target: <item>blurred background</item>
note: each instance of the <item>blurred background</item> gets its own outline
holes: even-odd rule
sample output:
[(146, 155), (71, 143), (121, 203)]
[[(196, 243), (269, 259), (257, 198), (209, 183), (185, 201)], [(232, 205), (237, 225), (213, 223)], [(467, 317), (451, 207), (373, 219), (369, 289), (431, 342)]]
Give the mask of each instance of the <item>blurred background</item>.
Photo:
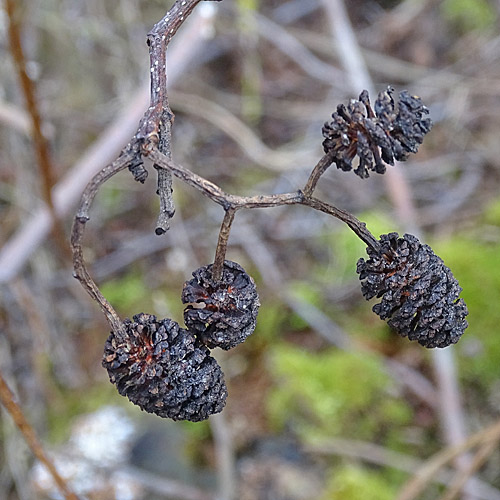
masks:
[[(301, 206), (237, 212), (226, 257), (241, 264), (257, 283), (261, 304), (256, 332), (234, 351), (215, 353), (226, 374), (229, 396), (225, 412), (202, 423), (173, 422), (145, 414), (118, 394), (100, 363), (109, 328), (102, 314), (73, 277), (68, 247), (71, 222), (82, 190), (93, 174), (115, 158), (131, 137), (148, 102), (149, 59), (145, 35), (173, 3), (169, 0), (39, 0), (16, 2), (27, 72), (35, 85), (37, 103), (48, 143), (53, 201), (60, 223), (52, 232), (44, 192), (48, 177), (39, 167), (28, 113), (9, 42), (7, 9), (0, 9), (0, 369), (57, 465), (83, 499), (347, 500), (396, 498), (404, 484), (437, 453), (496, 423), (500, 417), (500, 193), (500, 3), (493, 0), (350, 0), (229, 0), (200, 3), (168, 49), (169, 102), (175, 115), (173, 159), (232, 193), (246, 195), (294, 191), (303, 185), (322, 152), (321, 127), (338, 105), (358, 96), (364, 87), (379, 93), (389, 85), (421, 96), (435, 124), (418, 153), (386, 174), (363, 179), (331, 167), (320, 181), (315, 195), (365, 221), (375, 236), (392, 231), (414, 231), (440, 255), (462, 285), (471, 324), (459, 344), (437, 354), (395, 335), (363, 299), (354, 267), (366, 248), (340, 221)], [(125, 170), (102, 187), (92, 208), (83, 245), (90, 272), (122, 318), (145, 312), (182, 322), (181, 288), (194, 269), (212, 262), (223, 210), (180, 181), (174, 180), (175, 216), (166, 235), (154, 235), (158, 206), (154, 168), (143, 186)], [(42, 467), (36, 462), (4, 408), (0, 414), (0, 500), (62, 499)], [(478, 461), (475, 448), (467, 456), (451, 457), (412, 499), (448, 498), (457, 469), (470, 478), (458, 499), (500, 499), (500, 452), (497, 432)]]

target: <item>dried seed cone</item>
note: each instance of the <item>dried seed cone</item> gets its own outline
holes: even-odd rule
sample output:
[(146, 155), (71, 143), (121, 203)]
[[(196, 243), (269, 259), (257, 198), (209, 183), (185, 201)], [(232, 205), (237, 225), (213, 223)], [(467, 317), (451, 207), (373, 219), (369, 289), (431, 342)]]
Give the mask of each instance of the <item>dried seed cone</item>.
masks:
[(198, 337), (202, 343), (211, 348), (219, 347), (225, 350), (231, 349), (245, 340), (255, 329), (258, 310), (260, 304), (254, 281), (239, 264), (226, 260), (224, 264), (222, 278), (218, 283), (212, 279), (212, 265), (202, 267), (193, 272), (193, 278), (185, 283), (183, 289), (181, 297), (183, 303), (190, 304), (185, 308), (184, 317), (186, 327)]
[(112, 332), (106, 342), (102, 364), (107, 369), (111, 382), (116, 385), (120, 394), (126, 397), (144, 411), (175, 420), (201, 421), (222, 410), (226, 402), (227, 391), (222, 370), (215, 359), (211, 357), (207, 348), (199, 343), (191, 333), (183, 329), (175, 322), (169, 319), (157, 320), (155, 316), (142, 313), (133, 317), (133, 321), (126, 319), (124, 323), (125, 335)]
[(417, 341), (422, 345), (429, 348), (438, 347), (445, 347), (458, 341), (468, 325), (465, 318), (468, 313), (466, 305), (459, 296), (462, 289), (450, 270), (428, 245), (423, 244), (414, 236), (406, 233), (401, 239), (397, 233), (391, 233), (380, 237), (380, 251), (375, 251), (372, 247), (367, 248), (368, 260), (360, 259), (357, 264), (357, 272), (362, 283), (362, 293), (367, 300), (375, 297), (383, 299), (373, 307), (373, 311), (384, 320), (402, 336)]
[(347, 107), (341, 104), (332, 115), (332, 121), (325, 123), (322, 132), (324, 137), (323, 146), (325, 153), (333, 152), (335, 163), (340, 170), (349, 171), (353, 168), (353, 160), (358, 156), (358, 164), (354, 171), (360, 178), (368, 178), (370, 170), (382, 174), (386, 171), (386, 164), (393, 165), (395, 160), (402, 161), (406, 160), (410, 153), (416, 153), (425, 135), (432, 128), (432, 120), (426, 116), (429, 112), (419, 97), (410, 95), (407, 91), (400, 92), (397, 106), (392, 96), (394, 89), (389, 86), (386, 91), (379, 93), (373, 111), (366, 89), (361, 93), (358, 100), (352, 99)]

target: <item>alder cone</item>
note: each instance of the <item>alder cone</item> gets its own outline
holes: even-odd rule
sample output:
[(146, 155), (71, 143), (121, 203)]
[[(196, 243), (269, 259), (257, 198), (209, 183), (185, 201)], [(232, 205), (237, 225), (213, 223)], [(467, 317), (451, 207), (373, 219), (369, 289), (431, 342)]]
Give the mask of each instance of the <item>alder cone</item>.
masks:
[(373, 311), (384, 320), (402, 336), (417, 341), (427, 348), (444, 347), (458, 342), (468, 325), (465, 318), (468, 312), (465, 302), (459, 296), (462, 290), (451, 271), (429, 246), (421, 243), (415, 236), (406, 233), (401, 239), (397, 233), (389, 233), (380, 237), (380, 250), (376, 251), (372, 247), (367, 248), (368, 260), (360, 259), (357, 264), (357, 272), (361, 281), (362, 294), (368, 300), (374, 297), (383, 299), (373, 307)]
[(212, 265), (202, 267), (193, 272), (193, 278), (185, 283), (183, 289), (181, 297), (183, 303), (188, 304), (184, 312), (184, 320), (187, 328), (197, 336), (203, 344), (211, 348), (219, 347), (225, 350), (231, 349), (245, 340), (255, 329), (258, 310), (260, 304), (254, 280), (249, 276), (239, 264), (226, 260), (224, 263), (221, 281), (215, 282), (212, 277)]
[(124, 321), (124, 334), (111, 333), (105, 344), (102, 365), (107, 369), (111, 383), (116, 385), (119, 393), (148, 413), (175, 420), (201, 421), (222, 410), (225, 405), (227, 391), (222, 370), (215, 359), (210, 356), (208, 349), (204, 346), (189, 332), (170, 319), (157, 320), (155, 316), (142, 313)]
[(378, 94), (373, 111), (366, 89), (361, 93), (358, 100), (352, 99), (347, 107), (342, 104), (337, 107), (337, 111), (332, 114), (332, 121), (325, 123), (322, 130), (324, 138), (323, 145), (325, 153), (334, 152), (333, 160), (338, 168), (344, 171), (350, 171), (353, 167), (353, 160), (357, 157), (358, 163), (354, 173), (363, 179), (369, 177), (370, 171), (382, 174), (386, 171), (386, 164), (393, 165), (395, 160), (405, 161), (411, 153), (416, 153), (419, 145), (432, 126), (432, 120), (427, 117), (428, 111), (418, 96), (412, 96), (406, 91), (399, 92), (399, 100), (396, 104), (393, 98), (394, 88), (388, 87), (385, 91)]

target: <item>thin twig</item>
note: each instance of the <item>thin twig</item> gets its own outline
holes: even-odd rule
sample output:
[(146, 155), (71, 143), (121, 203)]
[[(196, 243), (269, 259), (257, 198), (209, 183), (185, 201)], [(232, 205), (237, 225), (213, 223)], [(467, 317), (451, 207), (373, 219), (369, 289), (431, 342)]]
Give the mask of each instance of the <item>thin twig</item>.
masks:
[(92, 299), (96, 301), (105, 315), (113, 331), (117, 333), (122, 331), (122, 323), (117, 313), (100, 291), (98, 287), (91, 277), (86, 268), (81, 245), (81, 241), (84, 233), (85, 223), (77, 217), (75, 217), (72, 230), (71, 244), (73, 253), (73, 257), (74, 277), (77, 278)]
[(172, 194), (173, 190), (172, 185), (172, 175), (170, 171), (161, 168), (157, 168), (157, 174), (158, 178), (157, 183), (157, 193), (160, 199), (160, 210), (156, 224), (155, 234), (160, 235), (164, 234), (170, 227), (169, 221), (174, 216), (175, 210)]
[[(168, 44), (186, 18), (201, 0), (176, 0), (173, 6), (148, 35), (148, 44), (150, 48), (150, 63), (151, 83), (150, 106), (141, 120), (137, 132), (119, 158), (96, 174), (84, 190), (78, 210), (74, 220), (71, 237), (71, 243), (73, 258), (74, 275), (80, 282), (89, 295), (98, 303), (115, 334), (123, 335), (123, 323), (113, 307), (102, 294), (86, 269), (81, 243), (86, 223), (89, 219), (89, 210), (100, 186), (120, 171), (128, 167), (137, 181), (144, 182), (148, 174), (143, 165), (141, 153), (147, 156), (152, 151), (165, 150), (158, 156), (168, 164), (171, 154), (171, 140), (170, 133), (173, 116), (168, 105), (166, 65), (166, 52)], [(154, 160), (155, 168), (160, 169), (161, 165), (157, 165)], [(168, 196), (164, 190), (161, 197)]]
[(316, 198), (310, 197), (312, 198), (305, 198), (302, 202), (302, 204), (333, 216), (345, 223), (356, 235), (376, 252), (380, 252), (380, 245), (378, 241), (366, 227), (366, 224), (360, 221), (350, 213), (344, 210), (335, 207)]
[(219, 187), (210, 181), (194, 173), (188, 169), (170, 160), (156, 149), (146, 153), (159, 167), (170, 169), (174, 175), (193, 187), (223, 207), (231, 206), (236, 209), (245, 208), (261, 208), (300, 204), (305, 205), (333, 216), (347, 224), (359, 238), (376, 251), (380, 248), (378, 241), (366, 227), (366, 224), (360, 221), (350, 213), (313, 197), (305, 197), (302, 191), (287, 193), (267, 195), (260, 195), (249, 197), (235, 195), (226, 193)]
[(304, 196), (308, 197), (312, 196), (313, 193), (320, 178), (326, 171), (330, 167), (333, 162), (334, 152), (330, 151), (321, 158), (314, 168), (309, 177), (305, 186), (302, 191), (303, 191)]
[(34, 429), (23, 414), (20, 406), (16, 403), (15, 398), (4, 378), (0, 371), (0, 400), (22, 434), (26, 442), (36, 457), (46, 468), (54, 480), (63, 496), (67, 500), (78, 500), (77, 495), (73, 492), (59, 473), (51, 460), (46, 453)]
[(48, 206), (53, 210), (54, 206), (52, 198), (52, 188), (55, 182), (55, 176), (49, 149), (49, 145), (42, 132), (42, 122), (35, 95), (34, 81), (29, 77), (26, 68), (26, 62), (21, 40), (20, 26), (21, 14), (20, 3), (13, 0), (4, 0), (5, 10), (9, 19), (8, 28), (8, 34), (11, 53), (15, 64), (26, 104), (27, 110), (31, 118), (34, 144), (43, 185), (43, 192), (44, 198)]
[[(158, 116), (152, 118), (158, 127), (157, 131), (158, 137), (158, 149), (171, 158), (171, 130), (174, 117), (169, 107), (167, 91), (166, 53), (168, 44), (167, 35), (171, 37), (170, 31), (174, 30), (169, 17), (176, 14), (170, 10), (165, 17), (153, 27), (147, 38), (150, 55), (150, 86), (151, 98), (150, 107), (146, 115), (151, 120), (150, 113), (154, 113)], [(158, 186), (157, 193), (160, 198), (160, 211), (157, 222), (155, 232), (158, 235), (164, 234), (169, 228), (169, 220), (173, 217), (175, 210), (172, 195), (172, 173), (158, 168)], [(181, 13), (176, 17), (182, 17)]]
[(458, 496), (472, 476), (473, 476), (496, 449), (500, 438), (500, 433), (496, 438), (483, 444), (465, 468), (457, 472), (448, 490), (439, 500), (454, 500)]
[(176, 177), (182, 180), (187, 184), (196, 189), (216, 203), (226, 209), (229, 205), (235, 208), (262, 208), (283, 205), (287, 205), (299, 203), (303, 197), (302, 193), (298, 192), (273, 195), (259, 195), (251, 197), (237, 196), (224, 192), (219, 186), (197, 174), (183, 166), (171, 160), (156, 149), (144, 153), (160, 168), (170, 169)]
[(233, 223), (236, 210), (232, 206), (231, 208), (226, 209), (223, 221), (220, 229), (212, 271), (212, 279), (217, 282), (222, 278), (223, 273), (223, 269), (228, 240), (232, 224)]
[(479, 445), (500, 439), (500, 420), (488, 427), (472, 435), (460, 444), (442, 450), (429, 460), (417, 471), (412, 479), (406, 483), (399, 494), (396, 500), (413, 500), (417, 498), (441, 468), (475, 446)]
[[(328, 456), (333, 455), (346, 457), (357, 460), (362, 460), (376, 465), (389, 467), (412, 474), (417, 469), (422, 467), (423, 463), (420, 459), (384, 447), (370, 442), (340, 438), (330, 438), (321, 442), (306, 445), (305, 452), (321, 456)], [(467, 493), (478, 499), (498, 500), (500, 497), (500, 493), (485, 482), (475, 479), (465, 486)], [(453, 484), (452, 481), (453, 474), (451, 468), (444, 468), (440, 471), (430, 480), (443, 485)]]
[(155, 25), (148, 35), (147, 40), (150, 52), (150, 87), (151, 91), (150, 106), (140, 123), (136, 138), (145, 142), (145, 148), (156, 146), (161, 139), (161, 127), (172, 121), (173, 117), (168, 104), (166, 62), (166, 50), (172, 38), (200, 0), (176, 0), (174, 4), (164, 17)]
[(116, 160), (102, 169), (96, 174), (94, 176), (87, 185), (82, 195), (80, 205), (77, 211), (76, 218), (85, 223), (90, 219), (89, 212), (90, 207), (101, 185), (120, 171), (130, 166), (136, 156), (130, 148), (123, 151)]
[(98, 287), (91, 277), (86, 268), (83, 255), (82, 242), (85, 226), (89, 219), (89, 209), (98, 191), (99, 187), (117, 173), (122, 170), (133, 165), (136, 156), (130, 145), (115, 161), (97, 173), (87, 185), (82, 196), (81, 202), (74, 220), (71, 235), (71, 245), (73, 256), (73, 261), (74, 275), (93, 299), (98, 303), (114, 332), (122, 332), (122, 323), (117, 313), (100, 291)]
[(32, 131), (36, 157), (42, 183), (42, 189), (43, 197), (53, 220), (53, 232), (54, 240), (58, 246), (63, 257), (69, 257), (69, 251), (63, 227), (57, 215), (52, 194), (52, 189), (55, 184), (55, 173), (48, 142), (42, 131), (42, 121), (36, 98), (35, 84), (28, 74), (26, 67), (26, 61), (21, 40), (21, 29), (20, 22), (21, 14), (20, 3), (13, 0), (4, 0), (5, 9), (9, 20), (8, 27), (8, 33), (10, 48), (21, 85), (28, 113), (31, 119)]
[(179, 500), (215, 500), (215, 496), (188, 484), (161, 476), (157, 475), (133, 466), (127, 466), (116, 471), (122, 473), (134, 481), (140, 484), (145, 490), (159, 495), (163, 498)]

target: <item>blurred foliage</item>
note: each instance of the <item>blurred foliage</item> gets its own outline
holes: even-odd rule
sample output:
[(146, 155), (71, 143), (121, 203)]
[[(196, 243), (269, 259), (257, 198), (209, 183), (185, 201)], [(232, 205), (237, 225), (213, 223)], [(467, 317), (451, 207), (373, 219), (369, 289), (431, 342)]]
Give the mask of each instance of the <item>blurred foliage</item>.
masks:
[(111, 280), (103, 284), (101, 288), (103, 294), (112, 305), (119, 311), (128, 314), (136, 314), (149, 308), (151, 303), (150, 294), (145, 289), (143, 276), (134, 272), (131, 272), (119, 278)]
[[(344, 284), (357, 278), (356, 269), (356, 264), (360, 257), (366, 257), (366, 244), (357, 237), (353, 231), (346, 226), (341, 226), (336, 232), (326, 231), (320, 236), (319, 243), (330, 249), (330, 256), (329, 267), (325, 273), (325, 268), (321, 266), (317, 266), (313, 273), (314, 278), (321, 280), (322, 284), (332, 283), (338, 285)], [(356, 216), (364, 222), (372, 234), (378, 238), (382, 234), (398, 231), (395, 221), (387, 214), (375, 211), (367, 213), (363, 213)]]
[(241, 76), (241, 113), (245, 120), (252, 123), (257, 124), (262, 116), (261, 77), (262, 73), (261, 60), (258, 51), (254, 50), (258, 41), (258, 34), (255, 15), (259, 9), (260, 0), (237, 0), (236, 4), (238, 9), (238, 21), (241, 49), (247, 52), (246, 57), (242, 58), (241, 63), (242, 67)]
[[(395, 386), (378, 359), (371, 354), (343, 352), (332, 348), (319, 352), (309, 352), (299, 347), (281, 343), (271, 348), (269, 356), (269, 368), (275, 384), (269, 395), (268, 408), (270, 421), (275, 429), (291, 428), (306, 440), (341, 435), (376, 441), (387, 439), (410, 421), (412, 413), (409, 407), (395, 392)], [(361, 420), (360, 415), (366, 416)]]
[(438, 240), (433, 244), (433, 248), (453, 271), (463, 289), (462, 295), (469, 309), (469, 326), (459, 347), (463, 354), (460, 358), (461, 367), (460, 372), (462, 378), (469, 382), (480, 384), (486, 389), (498, 378), (498, 361), (500, 354), (500, 344), (495, 334), (500, 323), (500, 258), (498, 250), (498, 240), (500, 236), (500, 200), (495, 200), (486, 209), (481, 223), (473, 230), (461, 233), (446, 240)]
[(291, 315), (282, 305), (280, 301), (275, 300), (273, 301), (266, 301), (265, 305), (260, 307), (258, 315), (257, 326), (255, 331), (246, 342), (250, 348), (255, 348), (258, 346), (265, 348), (272, 343), (287, 329), (286, 326), (290, 321)]
[(378, 472), (369, 469), (365, 467), (350, 465), (345, 465), (334, 469), (327, 480), (327, 484), (323, 495), (317, 500), (393, 500), (396, 496), (397, 488), (393, 481), (391, 481)]
[(466, 32), (476, 30), (484, 30), (493, 26), (497, 21), (497, 14), (491, 3), (486, 0), (443, 0), (441, 7), (444, 16), (447, 21), (458, 30), (462, 32)]

